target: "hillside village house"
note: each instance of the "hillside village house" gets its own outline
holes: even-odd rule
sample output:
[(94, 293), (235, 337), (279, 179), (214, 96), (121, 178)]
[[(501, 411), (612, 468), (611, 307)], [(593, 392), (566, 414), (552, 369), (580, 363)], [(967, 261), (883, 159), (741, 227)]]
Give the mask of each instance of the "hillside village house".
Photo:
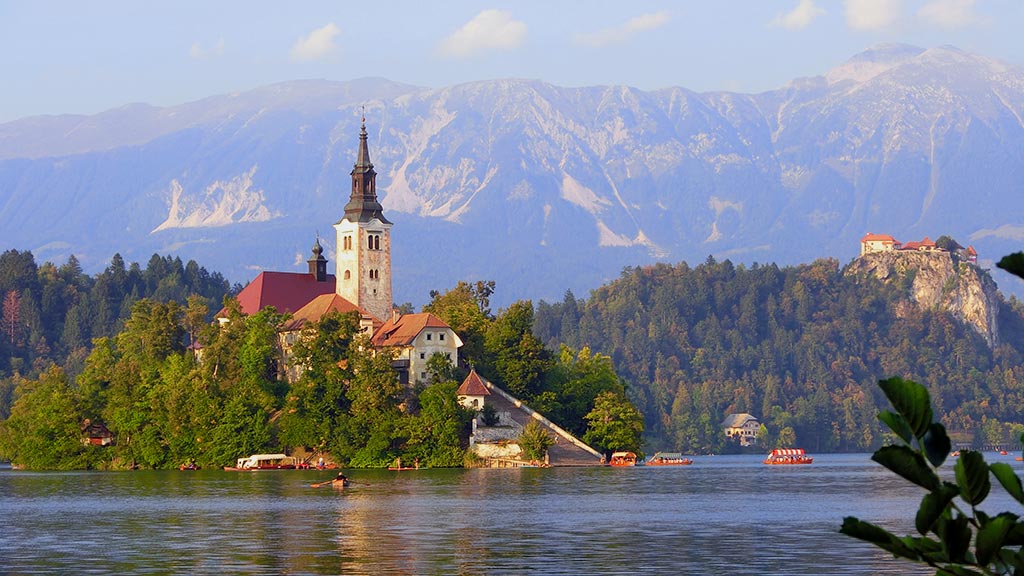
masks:
[(869, 232), (860, 240), (861, 246), (860, 256), (868, 253), (900, 250), (901, 244), (890, 235), (884, 234), (874, 234)]
[(740, 413), (738, 414), (728, 414), (722, 422), (721, 426), (726, 436), (730, 438), (738, 438), (741, 447), (751, 446), (756, 440), (757, 434), (760, 428), (760, 423), (755, 417), (748, 413)]
[(374, 334), (372, 340), (373, 345), (378, 348), (390, 347), (398, 352), (393, 366), (398, 372), (400, 382), (407, 384), (427, 381), (427, 363), (433, 354), (438, 353), (448, 358), (454, 366), (458, 364), (458, 350), (463, 344), (460, 338), (444, 321), (431, 313), (419, 313), (402, 315), (394, 311), (391, 319), (384, 323)]

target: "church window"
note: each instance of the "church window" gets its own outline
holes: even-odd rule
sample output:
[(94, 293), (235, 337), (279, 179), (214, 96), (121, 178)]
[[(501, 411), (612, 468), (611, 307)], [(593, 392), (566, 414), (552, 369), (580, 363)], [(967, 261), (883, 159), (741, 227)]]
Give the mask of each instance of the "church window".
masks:
[(343, 239), (343, 249), (346, 250), (351, 250), (352, 248), (352, 237), (350, 236), (345, 236)]
[(344, 273), (344, 279), (347, 280), (351, 279), (351, 273), (349, 270), (345, 270)]

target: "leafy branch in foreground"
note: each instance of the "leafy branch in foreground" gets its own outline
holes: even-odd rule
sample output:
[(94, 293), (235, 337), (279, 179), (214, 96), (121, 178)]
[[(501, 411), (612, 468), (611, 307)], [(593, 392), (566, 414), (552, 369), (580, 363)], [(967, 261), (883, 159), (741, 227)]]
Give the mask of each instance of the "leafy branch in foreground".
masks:
[(937, 471), (950, 453), (951, 443), (943, 425), (932, 420), (934, 416), (928, 391), (920, 384), (899, 378), (892, 378), (879, 383), (895, 411), (883, 411), (877, 416), (903, 442), (881, 447), (871, 458), (898, 475), (926, 490), (915, 519), (915, 526), (920, 536), (899, 537), (876, 525), (846, 516), (840, 530), (843, 534), (869, 542), (900, 557), (933, 566), (937, 575), (980, 575), (1001, 574), (1024, 575), (1024, 524), (1015, 513), (1004, 512), (992, 517), (977, 508), (991, 491), (990, 473), (1017, 502), (1024, 504), (1024, 488), (1011, 467), (1004, 463), (986, 464), (981, 453), (965, 450), (954, 465), (955, 483), (940, 479)]

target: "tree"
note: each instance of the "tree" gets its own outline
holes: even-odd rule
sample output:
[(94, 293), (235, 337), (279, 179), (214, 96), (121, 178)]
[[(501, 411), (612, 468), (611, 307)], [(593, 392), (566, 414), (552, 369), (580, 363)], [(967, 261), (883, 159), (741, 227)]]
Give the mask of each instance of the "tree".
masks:
[(496, 374), (496, 379), (517, 397), (528, 401), (541, 391), (543, 377), (549, 365), (548, 353), (543, 344), (532, 332), (533, 324), (533, 307), (530, 301), (520, 301), (512, 305), (491, 324), (486, 333), (484, 342), (488, 358), (491, 362), (484, 367), (494, 369), (485, 371)]
[(589, 426), (584, 436), (584, 441), (597, 447), (608, 454), (617, 451), (631, 451), (639, 453), (642, 442), (642, 435), (644, 428), (643, 418), (639, 411), (623, 395), (610, 392), (603, 392), (596, 397), (593, 410), (585, 416)]
[(13, 405), (10, 416), (0, 424), (0, 456), (29, 469), (63, 469), (86, 468), (89, 463), (89, 450), (81, 441), (80, 416), (76, 408), (76, 401), (73, 391), (68, 387), (62, 370), (52, 366), (36, 381), (23, 381), (17, 393), (18, 399)]
[(523, 453), (524, 458), (531, 461), (543, 461), (549, 448), (554, 444), (554, 440), (550, 435), (545, 427), (536, 420), (531, 419), (524, 427), (517, 441)]
[(20, 296), (17, 290), (10, 290), (4, 295), (2, 309), (2, 326), (4, 335), (6, 336), (13, 350), (16, 344), (20, 326)]

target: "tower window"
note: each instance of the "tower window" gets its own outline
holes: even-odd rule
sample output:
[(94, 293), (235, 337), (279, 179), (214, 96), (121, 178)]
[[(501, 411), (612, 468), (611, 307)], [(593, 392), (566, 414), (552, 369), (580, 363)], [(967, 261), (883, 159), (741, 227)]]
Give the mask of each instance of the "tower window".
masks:
[(344, 273), (344, 279), (347, 280), (351, 279), (351, 273), (349, 270), (345, 270)]
[(374, 234), (369, 234), (367, 237), (367, 248), (370, 250), (380, 250), (380, 242), (381, 236), (378, 232)]
[(350, 236), (345, 236), (343, 239), (343, 249), (346, 250), (351, 250), (352, 248), (352, 237)]

